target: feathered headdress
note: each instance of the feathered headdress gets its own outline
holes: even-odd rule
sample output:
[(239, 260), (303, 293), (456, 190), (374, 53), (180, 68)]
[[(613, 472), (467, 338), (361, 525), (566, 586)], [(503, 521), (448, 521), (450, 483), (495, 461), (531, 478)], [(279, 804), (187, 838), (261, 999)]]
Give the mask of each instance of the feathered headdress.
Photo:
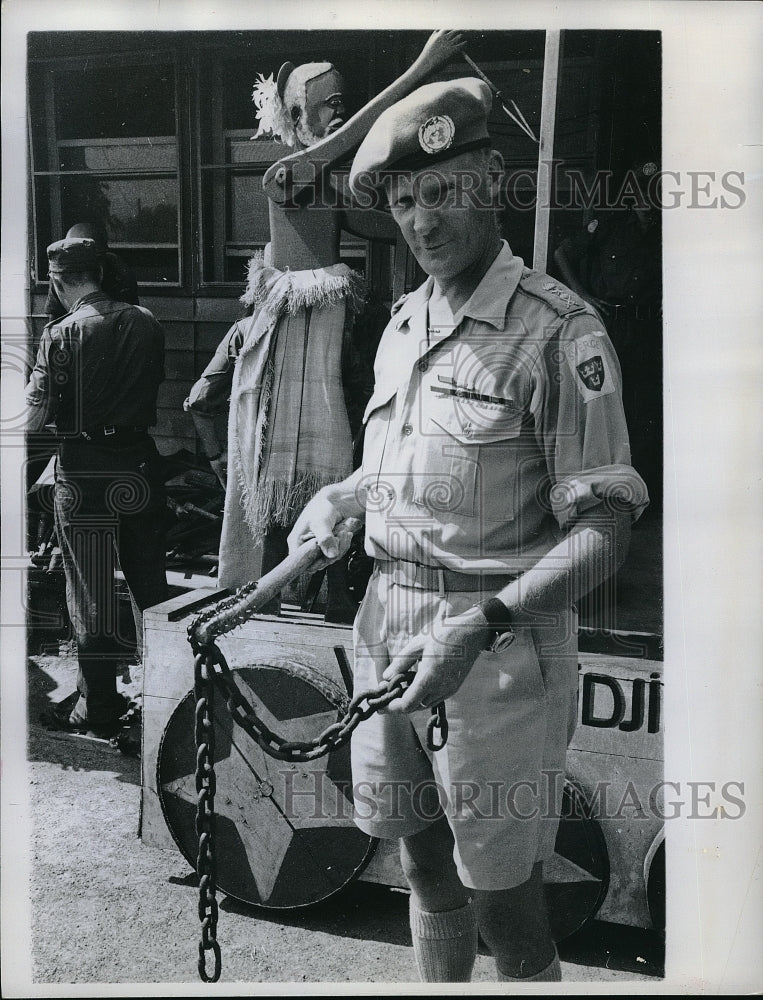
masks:
[(267, 78), (262, 74), (258, 74), (252, 93), (252, 99), (256, 108), (256, 114), (259, 124), (257, 131), (252, 138), (257, 139), (269, 135), (276, 141), (283, 142), (290, 146), (296, 145), (296, 138), (292, 121), (286, 111), (278, 91), (277, 85), (272, 73)]
[(270, 134), (274, 140), (282, 142), (292, 147), (298, 145), (294, 122), (291, 115), (291, 108), (296, 105), (304, 110), (306, 99), (306, 86), (309, 81), (333, 69), (333, 65), (327, 62), (302, 64), (296, 67), (293, 63), (287, 62), (282, 65), (275, 81), (272, 72), (266, 79), (263, 74), (258, 74), (252, 93), (252, 99), (257, 109), (256, 114), (260, 124), (254, 139)]

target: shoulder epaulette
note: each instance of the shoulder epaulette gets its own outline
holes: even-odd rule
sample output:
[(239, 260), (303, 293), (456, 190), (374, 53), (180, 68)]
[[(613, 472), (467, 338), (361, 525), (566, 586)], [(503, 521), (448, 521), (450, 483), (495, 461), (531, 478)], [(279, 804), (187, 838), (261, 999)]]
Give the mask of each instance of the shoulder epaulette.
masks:
[(591, 307), (566, 286), (544, 273), (526, 268), (523, 272), (520, 281), (520, 286), (524, 292), (542, 300), (550, 307), (560, 315), (581, 311), (585, 311)]
[(404, 293), (400, 298), (393, 303), (391, 307), (391, 315), (395, 315), (400, 309), (408, 297), (409, 293)]

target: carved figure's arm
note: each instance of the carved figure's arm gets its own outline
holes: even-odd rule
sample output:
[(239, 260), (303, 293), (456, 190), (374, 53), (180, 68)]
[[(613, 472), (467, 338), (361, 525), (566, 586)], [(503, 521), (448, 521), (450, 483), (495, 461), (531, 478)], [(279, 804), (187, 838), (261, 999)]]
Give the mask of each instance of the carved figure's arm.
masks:
[(263, 189), (269, 198), (280, 204), (293, 200), (302, 188), (314, 182), (317, 174), (337, 164), (358, 146), (367, 132), (382, 112), (422, 84), (428, 75), (465, 47), (466, 38), (460, 31), (438, 30), (431, 35), (419, 56), (410, 68), (353, 116), (340, 128), (314, 145), (282, 159), (270, 167), (263, 178)]

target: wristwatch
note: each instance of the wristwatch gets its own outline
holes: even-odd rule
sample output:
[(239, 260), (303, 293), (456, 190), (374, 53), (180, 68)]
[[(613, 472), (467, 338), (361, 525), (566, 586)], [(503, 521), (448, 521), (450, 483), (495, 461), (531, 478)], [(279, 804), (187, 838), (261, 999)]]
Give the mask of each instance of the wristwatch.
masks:
[(482, 601), (477, 605), (487, 621), (490, 631), (486, 649), (495, 652), (501, 651), (509, 647), (516, 637), (509, 619), (509, 612), (505, 605), (498, 598), (492, 597)]

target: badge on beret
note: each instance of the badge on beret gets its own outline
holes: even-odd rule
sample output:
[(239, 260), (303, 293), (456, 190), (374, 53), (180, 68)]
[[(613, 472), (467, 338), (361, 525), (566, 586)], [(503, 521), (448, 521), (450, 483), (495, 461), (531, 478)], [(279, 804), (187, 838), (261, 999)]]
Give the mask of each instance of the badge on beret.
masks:
[(446, 115), (435, 115), (422, 124), (418, 131), (419, 144), (426, 153), (434, 154), (451, 147), (455, 133), (455, 127), (452, 119)]

